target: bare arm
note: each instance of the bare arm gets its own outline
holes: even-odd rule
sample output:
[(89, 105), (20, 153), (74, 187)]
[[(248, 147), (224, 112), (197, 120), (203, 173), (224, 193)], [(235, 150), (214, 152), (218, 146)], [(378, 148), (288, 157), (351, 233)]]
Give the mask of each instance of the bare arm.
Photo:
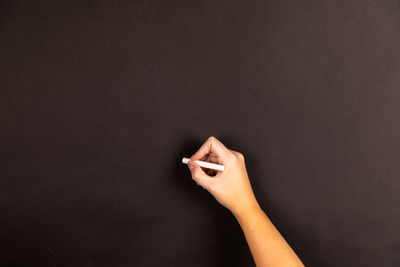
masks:
[[(243, 155), (241, 153), (228, 149), (219, 141), (215, 137), (210, 137), (191, 158), (192, 161), (188, 165), (194, 181), (212, 194), (218, 202), (230, 210), (238, 221), (244, 233), (255, 262), (258, 267), (281, 266), (304, 266), (293, 250), (290, 247), (260, 207), (255, 197), (249, 181)], [(222, 172), (204, 169), (194, 162), (194, 160), (202, 160), (224, 165), (226, 169)]]

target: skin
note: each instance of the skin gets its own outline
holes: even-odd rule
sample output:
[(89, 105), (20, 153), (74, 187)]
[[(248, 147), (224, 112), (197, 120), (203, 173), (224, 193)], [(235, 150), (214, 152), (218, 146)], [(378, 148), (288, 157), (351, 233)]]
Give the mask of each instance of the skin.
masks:
[[(211, 193), (219, 203), (231, 211), (239, 223), (244, 233), (255, 263), (257, 267), (304, 266), (304, 265), (287, 243), (260, 207), (254, 195), (248, 176), (245, 164), (244, 156), (240, 153), (226, 148), (221, 142), (214, 137), (210, 137), (191, 158), (188, 166), (191, 172), (192, 178), (197, 184)], [(193, 160), (201, 160), (224, 165), (225, 169), (223, 172), (205, 169), (196, 164)]]

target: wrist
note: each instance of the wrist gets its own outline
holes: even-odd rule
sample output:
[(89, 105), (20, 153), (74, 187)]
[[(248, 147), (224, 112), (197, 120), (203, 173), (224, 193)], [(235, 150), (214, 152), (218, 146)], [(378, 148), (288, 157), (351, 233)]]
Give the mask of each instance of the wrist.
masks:
[(232, 214), (239, 220), (239, 219), (244, 218), (252, 214), (260, 211), (261, 209), (256, 199), (254, 199), (256, 198), (252, 199), (245, 204), (243, 204), (231, 210)]

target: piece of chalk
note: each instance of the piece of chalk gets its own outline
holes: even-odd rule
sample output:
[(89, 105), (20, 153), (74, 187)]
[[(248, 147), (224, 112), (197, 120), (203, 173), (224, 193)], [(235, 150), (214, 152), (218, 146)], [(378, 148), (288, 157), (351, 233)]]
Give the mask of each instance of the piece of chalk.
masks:
[[(220, 171), (224, 171), (224, 166), (222, 165), (217, 164), (203, 161), (197, 160), (193, 161), (195, 162), (200, 166), (206, 168)], [(191, 161), (190, 158), (188, 158), (184, 157), (183, 159), (182, 157), (182, 163), (187, 164)]]

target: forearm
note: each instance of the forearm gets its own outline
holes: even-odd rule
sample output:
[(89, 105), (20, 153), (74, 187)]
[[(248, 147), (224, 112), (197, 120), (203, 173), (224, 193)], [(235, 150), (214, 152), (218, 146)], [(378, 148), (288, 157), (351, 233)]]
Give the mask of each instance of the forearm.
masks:
[(245, 235), (247, 241), (257, 267), (282, 266), (304, 266), (297, 256), (277, 230), (269, 219), (259, 206), (257, 203), (248, 209), (233, 213), (240, 225)]

